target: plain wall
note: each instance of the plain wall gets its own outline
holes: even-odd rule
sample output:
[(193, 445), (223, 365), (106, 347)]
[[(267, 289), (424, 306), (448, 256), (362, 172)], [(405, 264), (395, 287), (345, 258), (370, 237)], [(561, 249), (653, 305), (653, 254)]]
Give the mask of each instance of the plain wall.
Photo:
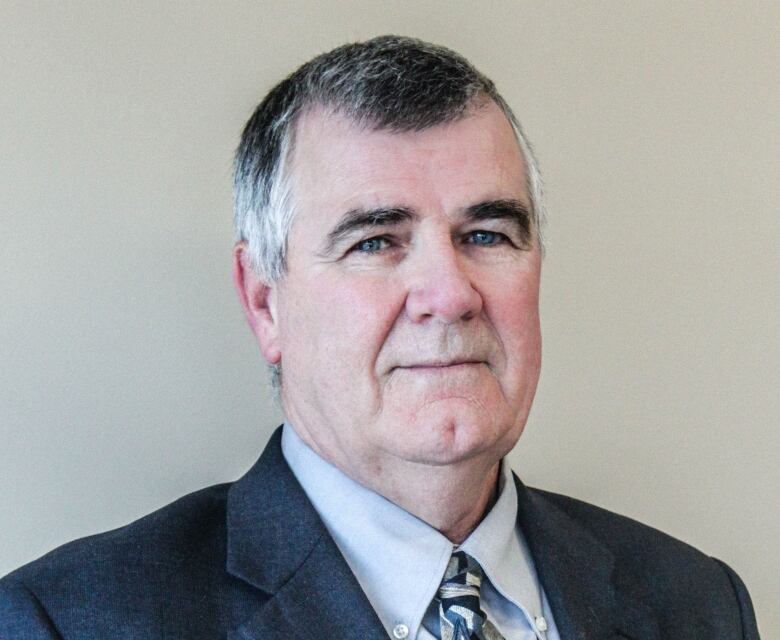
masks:
[(493, 79), (515, 109), (535, 146), (546, 181), (550, 219), (543, 283), (544, 365), (535, 409), (511, 462), (527, 483), (582, 498), (656, 526), (732, 564), (750, 587), (764, 638), (780, 637), (780, 488), (778, 420), (780, 416), (780, 126), (780, 6), (776, 3), (582, 2), (311, 2), (2, 2), (0, 15), (0, 575), (72, 538), (122, 525), (194, 489), (238, 477), (254, 460), (281, 416), (270, 399), (262, 362), (233, 293), (230, 277), (231, 227), (230, 164), (242, 126), (266, 90), (305, 59), (343, 42), (393, 32), (426, 38), (461, 51)]

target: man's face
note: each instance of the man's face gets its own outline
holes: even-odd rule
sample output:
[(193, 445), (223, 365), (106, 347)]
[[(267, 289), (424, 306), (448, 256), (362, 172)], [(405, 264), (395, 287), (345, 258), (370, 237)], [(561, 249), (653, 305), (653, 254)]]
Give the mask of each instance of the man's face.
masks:
[(297, 213), (288, 242), (287, 273), (272, 293), (283, 375), (282, 400), (286, 414), (299, 433), (323, 455), (352, 476), (362, 481), (394, 464), (448, 465), (476, 456), (500, 459), (515, 443), (523, 429), (534, 395), (540, 367), (539, 289), (540, 252), (530, 220), (530, 201), (526, 186), (525, 165), (508, 120), (492, 102), (469, 117), (418, 132), (369, 131), (342, 117), (315, 110), (305, 115), (298, 124), (292, 161), (293, 191)]

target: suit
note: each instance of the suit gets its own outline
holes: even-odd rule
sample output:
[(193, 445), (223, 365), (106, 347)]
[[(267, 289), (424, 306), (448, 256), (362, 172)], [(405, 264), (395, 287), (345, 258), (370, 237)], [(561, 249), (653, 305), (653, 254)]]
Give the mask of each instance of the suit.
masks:
[[(213, 486), (187, 496), (123, 528), (72, 542), (0, 580), (0, 640), (84, 639), (259, 639), (268, 640), (340, 638), (359, 640), (381, 640), (387, 637), (374, 611), (284, 459), (278, 430), (253, 468), (236, 483)], [(659, 532), (631, 520), (569, 498), (528, 488), (517, 479), (519, 520), (563, 639), (702, 640), (758, 639), (758, 634), (749, 597), (739, 578), (725, 565)]]

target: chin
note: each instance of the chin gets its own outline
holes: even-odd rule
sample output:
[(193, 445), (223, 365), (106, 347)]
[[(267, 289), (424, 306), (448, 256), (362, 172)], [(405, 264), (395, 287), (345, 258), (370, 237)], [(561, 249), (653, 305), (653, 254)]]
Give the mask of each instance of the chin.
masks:
[(400, 457), (413, 462), (436, 465), (451, 465), (480, 456), (488, 456), (491, 463), (498, 461), (513, 447), (521, 430), (517, 430), (517, 436), (513, 435), (515, 428), (509, 421), (501, 420), (501, 416), (486, 412), (483, 408), (465, 400), (461, 401), (448, 400), (446, 407), (429, 405), (410, 415), (401, 423), (406, 425), (399, 435), (397, 428), (392, 435), (392, 447)]

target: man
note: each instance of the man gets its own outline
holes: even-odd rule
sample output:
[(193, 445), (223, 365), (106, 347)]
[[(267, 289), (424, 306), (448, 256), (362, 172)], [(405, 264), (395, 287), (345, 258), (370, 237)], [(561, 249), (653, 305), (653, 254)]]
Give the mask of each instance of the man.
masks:
[(542, 208), (540, 182), (533, 156), (511, 112), (490, 81), (453, 52), (408, 38), (384, 37), (336, 49), (312, 60), (272, 90), (247, 124), (237, 155), (235, 281), (248, 320), (277, 385), (286, 419), (253, 469), (237, 483), (204, 489), (124, 528), (72, 543), (4, 578), (0, 595), (0, 638), (343, 638), (450, 639), (759, 638), (749, 598), (739, 578), (724, 564), (641, 524), (574, 500), (524, 487), (502, 461), (518, 440), (530, 410), (540, 368), (539, 294)]

